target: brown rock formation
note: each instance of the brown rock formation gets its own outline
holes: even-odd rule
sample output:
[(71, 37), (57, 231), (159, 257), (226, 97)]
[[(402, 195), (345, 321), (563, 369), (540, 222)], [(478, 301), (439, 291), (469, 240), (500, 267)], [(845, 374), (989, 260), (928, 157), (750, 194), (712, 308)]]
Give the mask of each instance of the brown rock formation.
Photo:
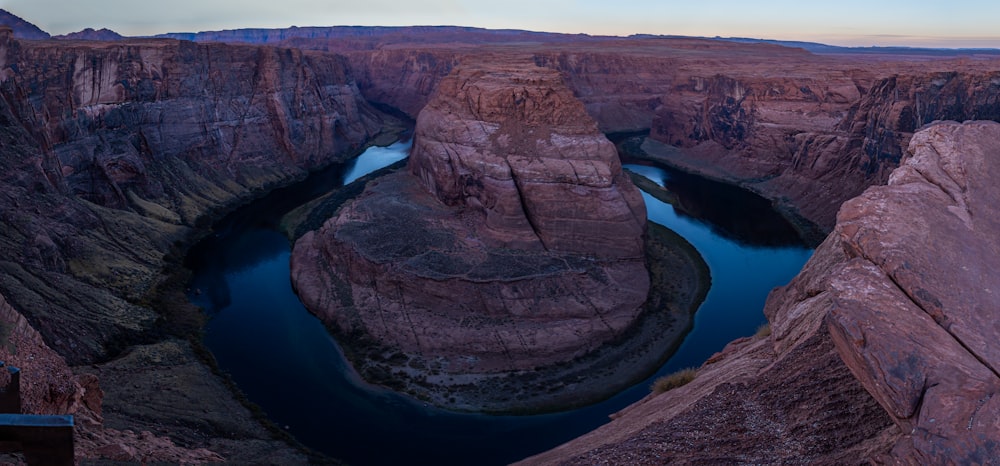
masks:
[(104, 394), (99, 385), (98, 378), (90, 374), (75, 375), (62, 358), (45, 344), (40, 334), (34, 330), (24, 317), (0, 295), (0, 326), (5, 340), (0, 347), (0, 359), (8, 366), (20, 368), (22, 412), (30, 414), (72, 415), (74, 419), (75, 449), (78, 461), (89, 458), (102, 458), (123, 461), (158, 461), (182, 463), (202, 463), (223, 461), (221, 456), (205, 449), (190, 449), (177, 446), (170, 439), (144, 431), (138, 434), (105, 427), (102, 411), (102, 401)]
[(615, 259), (634, 259), (642, 255), (642, 235), (646, 221), (645, 208), (637, 189), (623, 176), (614, 146), (602, 135), (555, 71), (528, 64), (506, 64), (459, 68), (438, 86), (438, 97), (423, 109), (417, 123), (417, 136), (410, 162), (411, 171), (421, 180), (425, 188), (447, 205), (468, 207), (484, 212), (485, 239), (494, 246), (578, 254)]
[(138, 304), (156, 284), (165, 255), (213, 212), (275, 186), (303, 177), (307, 171), (348, 157), (381, 130), (382, 118), (359, 95), (341, 58), (265, 47), (202, 45), (172, 41), (140, 41), (117, 43), (20, 42), (9, 39), (0, 45), (3, 125), (10, 156), (4, 157), (0, 209), (6, 234), (0, 237), (9, 262), (0, 264), (0, 290), (23, 310), (51, 345), (73, 363), (92, 362), (151, 328), (157, 316)]
[(708, 361), (691, 384), (645, 400), (620, 413), (612, 423), (588, 435), (525, 462), (531, 464), (706, 462), (774, 462), (799, 461), (828, 464), (869, 460), (907, 464), (988, 463), (997, 457), (997, 361), (994, 343), (998, 330), (991, 312), (998, 307), (995, 272), (1000, 256), (996, 235), (998, 190), (992, 180), (999, 175), (1000, 123), (940, 123), (914, 135), (903, 166), (894, 171), (887, 186), (873, 188), (843, 206), (835, 229), (791, 285), (772, 293), (765, 310), (773, 331), (769, 338), (736, 342)]
[(638, 191), (623, 174), (613, 146), (602, 136), (555, 72), (526, 64), (458, 67), (441, 85), (438, 94), (419, 116), (410, 172), (381, 177), (317, 231), (306, 234), (296, 243), (292, 258), (293, 283), (306, 306), (346, 335), (362, 335), (391, 352), (398, 351), (424, 365), (453, 377), (527, 370), (574, 360), (620, 335), (635, 321), (650, 285), (643, 259), (645, 209)]
[(995, 345), (1000, 328), (994, 314), (1000, 307), (996, 269), (1000, 266), (1000, 211), (997, 206), (1000, 191), (995, 182), (1000, 173), (1000, 123), (938, 124), (915, 134), (910, 143), (911, 158), (891, 175), (888, 186), (872, 189), (842, 206), (836, 233), (850, 260), (830, 284), (838, 298), (829, 323), (838, 350), (858, 378), (894, 419), (903, 433), (891, 455), (918, 463), (986, 463), (1000, 457), (1000, 398), (1000, 350)]
[[(156, 343), (175, 332), (187, 337), (198, 320), (177, 322), (173, 314), (184, 301), (178, 284), (168, 281), (186, 242), (203, 231), (211, 217), (272, 187), (301, 178), (312, 169), (348, 158), (382, 130), (383, 118), (361, 98), (341, 58), (282, 49), (142, 40), (116, 43), (18, 41), (0, 33), (0, 293), (18, 328), (30, 329), (32, 350), (20, 345), (8, 360), (21, 366), (27, 386), (28, 410), (79, 415), (78, 427), (101, 417), (98, 381), (111, 377), (103, 412), (115, 430), (96, 428), (77, 432), (81, 455), (121, 460), (181, 462), (217, 459), (219, 454), (197, 449), (206, 447), (238, 463), (261, 459), (266, 451), (277, 462), (304, 462), (302, 456), (266, 431), (185, 344), (173, 342), (170, 365), (127, 357), (94, 368), (137, 344)], [(135, 408), (136, 390), (169, 402), (169, 408), (149, 413)], [(161, 344), (133, 347), (130, 354), (164, 354)], [(86, 364), (91, 375), (74, 376), (65, 364)], [(171, 449), (169, 437), (180, 438), (195, 450)]]
[(741, 44), (715, 40), (672, 38), (654, 39), (591, 38), (577, 43), (488, 44), (472, 47), (458, 38), (453, 44), (423, 44), (417, 39), (374, 50), (348, 52), (364, 95), (416, 116), (443, 77), (465, 56), (490, 53), (502, 56), (530, 53), (538, 65), (559, 70), (604, 133), (650, 130), (647, 153), (684, 169), (743, 186), (774, 200), (794, 219), (818, 224), (824, 236), (833, 226), (838, 206), (870, 186), (884, 183), (898, 164), (912, 131), (935, 120), (1000, 119), (995, 99), (996, 60), (978, 56), (975, 60), (909, 55), (814, 55), (799, 49), (767, 44)]

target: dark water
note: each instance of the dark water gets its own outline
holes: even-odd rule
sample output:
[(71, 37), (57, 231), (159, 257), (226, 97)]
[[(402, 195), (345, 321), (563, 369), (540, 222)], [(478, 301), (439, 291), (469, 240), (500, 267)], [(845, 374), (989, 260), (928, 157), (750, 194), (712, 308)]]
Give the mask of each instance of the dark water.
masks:
[[(755, 225), (759, 220), (735, 222), (752, 228), (707, 222), (674, 212), (674, 208), (645, 195), (650, 219), (676, 230), (698, 248), (711, 268), (714, 285), (696, 316), (694, 329), (672, 358), (650, 378), (601, 403), (569, 412), (532, 416), (495, 416), (449, 413), (362, 382), (344, 361), (341, 351), (320, 322), (303, 308), (289, 286), (289, 242), (276, 229), (276, 222), (288, 210), (321, 192), (324, 182), (329, 187), (405, 157), (409, 145), (400, 144), (369, 150), (353, 163), (291, 189), (282, 190), (231, 215), (216, 226), (218, 234), (204, 241), (189, 255), (189, 264), (195, 272), (191, 300), (211, 315), (204, 340), (223, 370), (229, 372), (240, 388), (278, 424), (286, 428), (306, 445), (353, 464), (504, 464), (556, 446), (607, 422), (607, 416), (646, 395), (653, 378), (685, 367), (696, 366), (733, 339), (752, 334), (764, 320), (761, 310), (768, 291), (793, 277), (810, 254), (778, 216), (766, 217), (770, 225)], [(713, 211), (709, 218), (745, 215), (753, 207), (767, 202), (745, 193), (741, 199), (726, 198), (716, 203), (683, 199), (701, 207), (684, 211)], [(629, 167), (669, 186), (679, 178), (657, 167)], [(712, 193), (714, 183), (694, 188)]]

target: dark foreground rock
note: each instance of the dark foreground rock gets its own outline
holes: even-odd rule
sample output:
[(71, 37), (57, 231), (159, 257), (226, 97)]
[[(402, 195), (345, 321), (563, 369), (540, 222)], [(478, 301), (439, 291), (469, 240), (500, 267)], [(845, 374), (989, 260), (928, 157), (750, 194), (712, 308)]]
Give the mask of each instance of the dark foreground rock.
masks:
[(938, 123), (915, 134), (902, 167), (893, 172), (887, 186), (873, 188), (842, 206), (836, 228), (793, 282), (771, 294), (765, 311), (771, 323), (771, 336), (734, 342), (704, 365), (690, 384), (645, 400), (619, 413), (611, 424), (549, 452), (526, 460), (523, 464), (656, 464), (675, 461), (711, 463), (771, 463), (800, 462), (834, 464), (863, 461), (911, 464), (988, 464), (999, 456), (996, 394), (998, 390), (995, 311), (1000, 305), (996, 292), (1000, 249), (996, 233), (1000, 193), (993, 182), (1000, 173), (1000, 124), (990, 122)]

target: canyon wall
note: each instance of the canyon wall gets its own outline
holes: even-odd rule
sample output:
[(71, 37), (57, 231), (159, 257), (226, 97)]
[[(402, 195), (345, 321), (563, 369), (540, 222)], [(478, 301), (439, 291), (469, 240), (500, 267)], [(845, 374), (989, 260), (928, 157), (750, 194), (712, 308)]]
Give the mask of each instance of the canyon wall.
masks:
[(933, 71), (937, 68), (947, 69), (947, 63), (932, 63), (927, 70), (907, 70), (901, 74), (882, 64), (884, 76), (872, 80), (868, 73), (823, 73), (815, 77), (779, 78), (760, 78), (721, 74), (707, 79), (692, 79), (689, 84), (676, 87), (657, 113), (646, 149), (683, 168), (742, 185), (775, 200), (826, 229), (832, 227), (836, 211), (844, 200), (861, 193), (865, 187), (884, 183), (899, 162), (913, 132), (932, 121), (982, 119), (1000, 121), (998, 98), (1000, 74), (966, 64), (963, 71)]
[(765, 311), (770, 323), (770, 335), (738, 340), (707, 361), (690, 384), (646, 399), (620, 412), (610, 424), (554, 450), (527, 460), (523, 464), (658, 464), (670, 461), (776, 463), (787, 461), (832, 464), (869, 460), (878, 463), (925, 464), (984, 464), (997, 457), (1000, 427), (997, 423), (998, 360), (992, 343), (1000, 330), (990, 313), (999, 306), (994, 269), (1000, 261), (996, 201), (1000, 196), (993, 180), (1000, 175), (1000, 124), (990, 122), (941, 123), (918, 132), (911, 139), (902, 167), (893, 172), (886, 186), (874, 187), (843, 205), (835, 229), (792, 283), (771, 293)]
[(205, 231), (214, 217), (279, 185), (303, 178), (310, 171), (355, 155), (385, 129), (387, 120), (361, 97), (342, 57), (260, 46), (202, 45), (166, 40), (140, 40), (111, 43), (19, 41), (0, 30), (0, 290), (6, 348), (0, 355), (21, 366), (28, 412), (76, 415), (78, 455), (126, 461), (198, 462), (220, 460), (220, 453), (233, 462), (263, 461), (302, 463), (307, 459), (266, 430), (199, 358), (187, 339), (199, 329), (200, 313), (186, 304), (181, 281), (170, 281), (187, 244)]
[(341, 58), (266, 47), (192, 44), (168, 40), (88, 45), (47, 42), (21, 43), (6, 36), (0, 44), (4, 125), (8, 140), (4, 158), (2, 215), (6, 256), (0, 276), (0, 290), (23, 311), (52, 347), (74, 364), (97, 360), (153, 328), (159, 316), (142, 302), (159, 281), (164, 257), (184, 241), (195, 226), (204, 227), (211, 214), (273, 187), (305, 176), (308, 171), (355, 154), (382, 129), (383, 119), (359, 94)]
[(529, 56), (540, 66), (557, 69), (604, 133), (649, 132), (645, 155), (689, 171), (743, 186), (767, 197), (808, 231), (813, 223), (819, 227), (814, 236), (821, 239), (833, 226), (838, 205), (872, 185), (882, 184), (898, 163), (913, 131), (936, 120), (998, 119), (995, 58), (951, 59), (900, 56), (814, 55), (802, 50), (767, 44), (741, 44), (699, 39), (660, 39), (594, 40), (581, 44), (485, 45), (481, 46), (398, 44), (378, 50), (346, 52), (363, 92), (370, 98), (416, 116), (442, 78), (466, 58), (490, 54), (500, 60)]
[(388, 28), (336, 27), (222, 31), (176, 36), (199, 41), (282, 43), (305, 49), (336, 51), (347, 55), (362, 92), (372, 101), (394, 107), (415, 119), (442, 78), (464, 60), (492, 56), (499, 60), (529, 56), (540, 66), (558, 69), (604, 133), (650, 132), (647, 154), (684, 169), (737, 184), (766, 196), (817, 239), (832, 229), (838, 205), (870, 186), (884, 183), (900, 158), (913, 131), (935, 120), (999, 119), (994, 99), (995, 57), (953, 58), (936, 51), (934, 56), (855, 53), (817, 55), (797, 48), (773, 44), (687, 38), (618, 38), (445, 27)]

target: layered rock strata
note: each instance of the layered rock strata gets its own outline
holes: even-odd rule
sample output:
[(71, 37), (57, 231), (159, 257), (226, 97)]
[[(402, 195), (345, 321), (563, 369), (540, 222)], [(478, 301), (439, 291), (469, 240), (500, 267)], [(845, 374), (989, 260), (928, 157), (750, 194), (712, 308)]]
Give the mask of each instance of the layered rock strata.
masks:
[(571, 361), (622, 335), (635, 322), (650, 286), (644, 260), (645, 208), (639, 193), (622, 171), (613, 145), (603, 137), (556, 72), (525, 63), (499, 65), (466, 65), (456, 69), (440, 86), (436, 97), (419, 115), (409, 172), (380, 177), (318, 230), (306, 234), (296, 243), (292, 257), (293, 283), (306, 306), (342, 333), (366, 338), (389, 353), (400, 353), (414, 367), (427, 368), (431, 384), (445, 384), (444, 377), (524, 371)]
[(550, 452), (528, 460), (524, 464), (648, 464), (675, 461), (704, 462), (805, 462), (830, 464), (866, 460), (900, 464), (987, 463), (998, 456), (997, 401), (998, 390), (995, 311), (998, 307), (996, 269), (1000, 259), (996, 205), (1000, 194), (992, 180), (1000, 174), (1000, 123), (941, 123), (918, 132), (911, 140), (904, 164), (892, 174), (887, 186), (875, 187), (843, 205), (835, 229), (792, 283), (770, 295), (765, 311), (771, 323), (771, 336), (737, 341), (709, 360), (690, 384), (643, 401), (618, 414), (612, 423)]
[(353, 155), (380, 131), (384, 119), (361, 98), (341, 58), (271, 48), (191, 44), (172, 41), (143, 41), (101, 44), (49, 42), (22, 43), (7, 36), (0, 38), (0, 89), (5, 145), (0, 203), (5, 260), (0, 263), (0, 290), (23, 310), (53, 348), (73, 363), (94, 362), (151, 329), (158, 317), (141, 303), (159, 282), (164, 255), (172, 252), (214, 213), (278, 185), (304, 177), (308, 171)]
[(897, 166), (914, 130), (935, 120), (999, 119), (996, 99), (996, 58), (978, 57), (974, 60), (906, 55), (814, 55), (803, 50), (767, 44), (738, 44), (726, 41), (679, 38), (590, 40), (577, 43), (481, 44), (471, 48), (471, 41), (428, 45), (416, 39), (390, 47), (349, 52), (351, 66), (358, 74), (360, 87), (367, 96), (416, 116), (443, 77), (465, 56), (489, 53), (500, 55), (531, 54), (537, 65), (557, 69), (605, 133), (650, 131), (647, 153), (682, 169), (743, 186), (775, 201), (786, 214), (807, 229), (817, 223), (822, 237), (832, 229), (839, 205), (872, 185), (883, 184)]
[[(21, 366), (27, 389), (42, 401), (25, 407), (32, 412), (79, 415), (78, 444), (86, 457), (149, 462), (207, 461), (221, 457), (242, 463), (269, 453), (277, 461), (304, 462), (302, 456), (262, 427), (200, 360), (186, 340), (161, 341), (174, 335), (186, 338), (198, 330), (198, 310), (186, 308), (181, 281), (173, 280), (185, 244), (205, 231), (212, 217), (277, 185), (302, 178), (312, 169), (351, 157), (380, 132), (385, 120), (358, 93), (341, 58), (266, 47), (202, 45), (172, 41), (131, 41), (114, 44), (17, 40), (0, 30), (0, 287), (4, 310), (17, 331), (3, 333), (12, 362)], [(136, 393), (169, 401), (167, 408), (144, 411)], [(113, 430), (100, 428), (100, 397), (99, 381), (105, 391), (103, 414)], [(87, 375), (74, 376), (66, 363), (86, 366)], [(126, 357), (100, 365), (127, 350), (148, 358)], [(173, 448), (168, 436), (181, 437), (186, 448)], [(17, 346), (21, 334), (30, 336), (29, 346)]]

